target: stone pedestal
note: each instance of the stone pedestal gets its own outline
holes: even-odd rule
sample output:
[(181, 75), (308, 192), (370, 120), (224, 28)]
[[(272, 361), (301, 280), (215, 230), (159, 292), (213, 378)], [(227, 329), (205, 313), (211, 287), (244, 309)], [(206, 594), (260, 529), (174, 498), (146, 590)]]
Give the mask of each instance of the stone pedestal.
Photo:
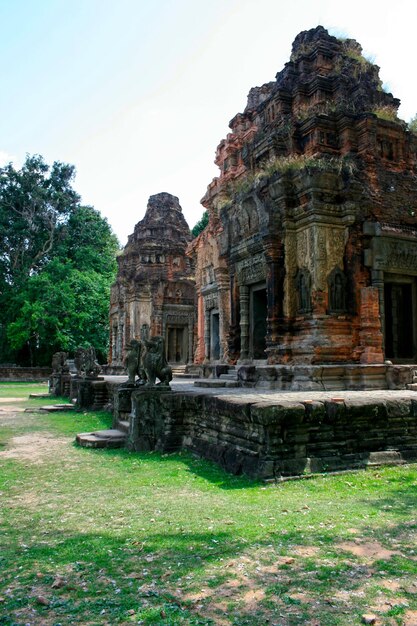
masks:
[(83, 378), (75, 378), (71, 380), (71, 397), (76, 399), (76, 406), (78, 410), (86, 409), (97, 410), (103, 409), (108, 400), (107, 384), (102, 377), (92, 378), (87, 377)]
[(63, 373), (59, 373), (53, 372), (48, 381), (49, 385), (49, 392), (52, 396), (61, 397), (70, 397), (70, 389), (71, 375), (67, 372)]
[(172, 392), (166, 387), (157, 387), (139, 389), (132, 392), (131, 396), (132, 410), (129, 421), (129, 430), (127, 442), (127, 449), (134, 451), (149, 451), (154, 450), (163, 451), (173, 448), (169, 443), (172, 424), (171, 421), (171, 406)]
[(114, 391), (113, 408), (113, 423), (114, 427), (121, 419), (123, 421), (128, 420), (132, 410), (132, 393), (136, 390), (139, 388), (134, 384), (126, 382), (118, 386)]

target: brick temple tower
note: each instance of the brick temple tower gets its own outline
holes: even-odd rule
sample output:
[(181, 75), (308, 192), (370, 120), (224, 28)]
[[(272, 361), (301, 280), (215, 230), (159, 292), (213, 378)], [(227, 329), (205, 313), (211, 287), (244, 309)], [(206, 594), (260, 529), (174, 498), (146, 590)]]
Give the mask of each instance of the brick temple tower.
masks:
[(125, 347), (132, 338), (140, 339), (150, 335), (161, 335), (165, 338), (166, 354), (168, 361), (172, 363), (188, 363), (192, 358), (195, 309), (195, 290), (191, 260), (185, 255), (186, 248), (191, 239), (190, 231), (183, 215), (178, 198), (168, 193), (160, 193), (150, 197), (144, 218), (135, 226), (134, 233), (129, 236), (127, 245), (118, 258), (118, 271), (117, 278), (111, 289), (110, 320), (110, 349), (109, 362), (111, 366), (123, 366)]
[(379, 76), (379, 68), (364, 58), (359, 44), (353, 40), (339, 40), (320, 26), (296, 36), (289, 63), (276, 76), (276, 80), (250, 91), (246, 108), (229, 122), (231, 131), (217, 148), (216, 162), (220, 170), (202, 201), (209, 213), (209, 225), (190, 246), (189, 254), (195, 260), (198, 301), (198, 337), (196, 362), (280, 365), (372, 364), (417, 362), (417, 137), (397, 115), (399, 100), (383, 90)]

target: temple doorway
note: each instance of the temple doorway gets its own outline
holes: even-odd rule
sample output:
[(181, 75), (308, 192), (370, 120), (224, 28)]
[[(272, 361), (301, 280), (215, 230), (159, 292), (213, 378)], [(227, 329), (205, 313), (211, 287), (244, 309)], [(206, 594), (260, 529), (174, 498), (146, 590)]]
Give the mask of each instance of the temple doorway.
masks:
[(410, 361), (415, 359), (416, 351), (416, 342), (414, 306), (415, 298), (415, 286), (414, 281), (410, 279), (408, 282), (385, 282), (384, 291), (385, 313), (385, 352), (386, 358), (396, 361)]
[(251, 287), (250, 298), (250, 354), (251, 358), (258, 360), (266, 358), (266, 354), (267, 314), (267, 294), (265, 285)]
[(211, 311), (210, 316), (210, 360), (218, 360), (220, 357), (220, 337), (219, 333), (220, 329), (219, 311)]
[(166, 358), (169, 363), (187, 363), (187, 343), (186, 345), (187, 334), (184, 327), (169, 326), (167, 329), (166, 352)]

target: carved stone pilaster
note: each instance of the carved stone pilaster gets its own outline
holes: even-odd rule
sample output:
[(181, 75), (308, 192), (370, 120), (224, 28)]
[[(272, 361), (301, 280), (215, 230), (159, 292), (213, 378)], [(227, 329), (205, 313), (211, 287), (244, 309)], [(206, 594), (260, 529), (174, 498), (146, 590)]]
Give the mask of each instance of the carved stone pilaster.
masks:
[(381, 321), (382, 341), (382, 348), (385, 354), (385, 309), (384, 286), (384, 272), (381, 270), (372, 270), (371, 273), (372, 286), (378, 288), (379, 313)]
[(283, 245), (281, 241), (277, 242), (272, 242), (268, 241), (265, 245), (265, 255), (267, 266), (267, 345), (271, 347), (277, 343), (279, 339), (279, 324), (283, 317), (284, 282), (285, 272)]
[(215, 273), (216, 275), (216, 282), (218, 286), (218, 295), (219, 323), (220, 360), (228, 360), (228, 334), (230, 326), (230, 304), (229, 281), (229, 275), (226, 268), (217, 268)]
[(208, 361), (210, 357), (210, 311), (209, 309), (205, 309), (204, 324), (204, 358)]
[(240, 322), (241, 340), (241, 344), (240, 361), (248, 359), (249, 351), (249, 288), (245, 285), (240, 285)]

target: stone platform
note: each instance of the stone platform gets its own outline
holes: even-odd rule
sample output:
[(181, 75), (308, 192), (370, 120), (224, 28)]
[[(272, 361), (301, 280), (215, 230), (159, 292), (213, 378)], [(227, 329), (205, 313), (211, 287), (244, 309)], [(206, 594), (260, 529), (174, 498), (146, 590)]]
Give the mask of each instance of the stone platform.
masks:
[[(152, 426), (152, 447), (149, 446), (149, 428), (152, 418), (147, 409), (134, 411), (136, 420), (143, 411), (143, 423), (116, 420), (121, 426), (109, 446), (126, 445), (132, 450), (142, 451), (152, 449), (167, 452), (186, 449), (200, 456), (214, 461), (231, 473), (248, 475), (252, 478), (282, 480), (288, 477), (363, 468), (384, 464), (400, 464), (417, 461), (417, 393), (413, 390), (280, 391), (257, 388), (210, 388), (194, 387), (194, 380), (174, 379), (169, 390), (161, 390), (158, 394), (158, 415)], [(104, 441), (112, 431), (106, 431), (81, 444), (107, 447)], [(127, 377), (106, 377), (109, 387), (117, 388)], [(135, 441), (125, 435), (127, 430), (131, 434), (135, 429), (139, 434)], [(148, 434), (142, 442), (140, 432)]]
[[(320, 472), (328, 472), (362, 468), (383, 464), (399, 464), (417, 461), (417, 394), (410, 390), (337, 391), (281, 392), (256, 389), (200, 389), (186, 390), (185, 384), (182, 391), (175, 391), (171, 400), (171, 419), (176, 420), (176, 429), (183, 432), (183, 447), (216, 462), (232, 473), (244, 473), (254, 478), (279, 480), (291, 476), (299, 476)], [(168, 426), (172, 432), (172, 423)]]
[[(259, 361), (257, 364), (241, 364), (236, 366), (218, 365), (207, 365), (199, 366), (198, 372), (201, 377), (195, 381), (195, 385), (207, 388), (212, 387), (242, 387), (268, 389), (279, 391), (326, 391), (347, 390), (406, 389), (409, 385), (417, 383), (417, 364), (395, 365), (389, 363), (377, 364), (359, 364), (347, 363), (320, 365), (316, 364), (296, 365), (268, 365)], [(195, 370), (197, 366), (190, 366), (189, 371)]]

